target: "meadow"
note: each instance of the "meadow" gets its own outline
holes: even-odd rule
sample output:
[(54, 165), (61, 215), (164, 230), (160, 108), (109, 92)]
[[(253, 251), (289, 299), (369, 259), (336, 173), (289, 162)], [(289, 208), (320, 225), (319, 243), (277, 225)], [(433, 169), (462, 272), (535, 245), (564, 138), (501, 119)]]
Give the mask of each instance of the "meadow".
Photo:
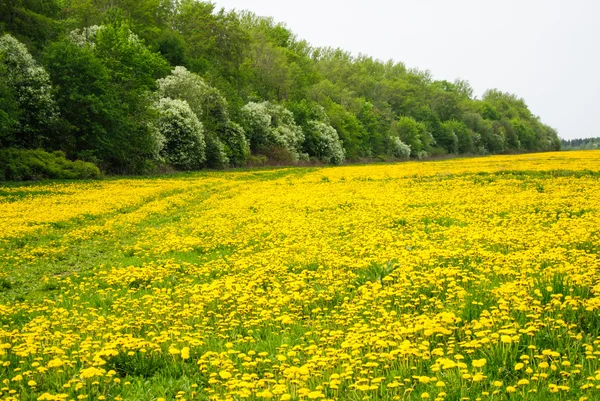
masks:
[(380, 165), (190, 173), (156, 178), (129, 178), (0, 185), (0, 399), (5, 400), (476, 400), (599, 400), (600, 388), (600, 151), (576, 151)]

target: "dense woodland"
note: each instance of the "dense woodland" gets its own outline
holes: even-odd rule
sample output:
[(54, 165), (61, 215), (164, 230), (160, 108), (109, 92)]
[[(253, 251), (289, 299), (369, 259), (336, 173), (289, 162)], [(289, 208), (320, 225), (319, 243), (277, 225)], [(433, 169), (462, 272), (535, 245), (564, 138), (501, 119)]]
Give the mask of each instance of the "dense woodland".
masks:
[(182, 171), (274, 162), (285, 164), (311, 160), (334, 164), (365, 159), (405, 159), (450, 154), (490, 154), (507, 152), (559, 150), (562, 145), (555, 130), (543, 124), (519, 97), (493, 89), (476, 99), (467, 81), (435, 81), (429, 72), (409, 68), (399, 62), (377, 60), (364, 55), (353, 55), (340, 49), (314, 47), (291, 32), (284, 24), (248, 12), (218, 11), (212, 3), (189, 0), (1, 0), (0, 5), (0, 148), (63, 151), (67, 158), (92, 162), (110, 174), (145, 173), (166, 165)]

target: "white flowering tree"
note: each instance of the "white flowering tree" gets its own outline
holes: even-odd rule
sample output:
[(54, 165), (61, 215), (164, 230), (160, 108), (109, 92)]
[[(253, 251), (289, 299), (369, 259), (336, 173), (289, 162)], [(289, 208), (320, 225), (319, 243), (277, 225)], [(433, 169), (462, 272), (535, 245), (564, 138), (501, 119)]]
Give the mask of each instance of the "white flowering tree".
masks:
[(47, 135), (57, 117), (57, 107), (52, 95), (52, 89), (48, 73), (40, 66), (35, 61), (25, 46), (11, 35), (5, 34), (0, 39), (0, 61), (3, 67), (5, 89), (9, 91), (19, 110), (19, 119), (13, 126), (15, 133), (12, 145), (24, 147), (41, 147), (47, 140)]
[(189, 71), (184, 67), (179, 66), (172, 70), (170, 75), (157, 81), (159, 96), (183, 100), (187, 102), (192, 110), (203, 124), (205, 131), (207, 166), (215, 168), (225, 167), (230, 162), (235, 165), (241, 165), (245, 160), (240, 160), (247, 151), (248, 145), (244, 135), (240, 136), (237, 127), (233, 130), (229, 118), (227, 101), (216, 88), (207, 85), (201, 77)]
[(304, 141), (304, 134), (301, 127), (295, 123), (293, 113), (281, 106), (268, 102), (264, 102), (260, 103), (250, 102), (241, 109), (246, 131), (252, 150), (259, 152), (267, 152), (277, 147), (288, 151), (293, 161), (309, 158), (306, 154), (302, 152), (302, 145)]
[(324, 162), (339, 165), (345, 160), (345, 151), (337, 132), (332, 126), (324, 122), (312, 120), (307, 123), (307, 134), (311, 139), (311, 143), (315, 157)]
[(244, 127), (252, 151), (256, 152), (264, 149), (268, 146), (271, 127), (271, 116), (267, 108), (264, 103), (249, 102), (241, 110)]
[(390, 151), (395, 158), (402, 159), (409, 159), (411, 154), (411, 146), (404, 143), (400, 138), (391, 135), (390, 140)]
[(157, 80), (158, 90), (158, 94), (162, 97), (185, 100), (189, 105), (192, 110), (199, 118), (203, 115), (204, 103), (204, 94), (208, 89), (208, 87), (201, 77), (189, 71), (184, 67), (178, 66), (173, 69), (167, 77)]
[(168, 98), (160, 98), (154, 105), (159, 114), (157, 125), (160, 132), (164, 137), (164, 146), (161, 153), (166, 162), (178, 169), (183, 170), (192, 170), (201, 168), (206, 159), (205, 151), (206, 147), (203, 131), (203, 127), (201, 123), (186, 101)]
[(104, 28), (103, 26), (95, 25), (84, 28), (72, 30), (68, 36), (69, 40), (74, 43), (81, 47), (89, 46), (94, 47), (95, 43), (96, 37), (99, 31)]
[(340, 164), (345, 160), (346, 152), (337, 131), (332, 125), (324, 107), (315, 102), (304, 99), (299, 102), (292, 102), (289, 106), (293, 112), (296, 121), (302, 128), (305, 136), (303, 144), (303, 149), (309, 156), (330, 164)]

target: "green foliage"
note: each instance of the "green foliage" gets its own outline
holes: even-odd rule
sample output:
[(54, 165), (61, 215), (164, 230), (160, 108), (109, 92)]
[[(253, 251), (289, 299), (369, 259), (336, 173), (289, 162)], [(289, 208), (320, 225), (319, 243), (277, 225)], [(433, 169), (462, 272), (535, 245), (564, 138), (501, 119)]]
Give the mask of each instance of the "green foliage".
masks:
[(186, 45), (182, 35), (175, 31), (169, 31), (164, 32), (158, 41), (158, 52), (173, 66), (184, 66), (187, 64), (187, 60), (185, 52), (186, 50)]
[(331, 102), (326, 105), (328, 106), (327, 113), (332, 126), (337, 131), (341, 141), (344, 146), (347, 158), (352, 159), (358, 159), (361, 153), (360, 139), (363, 135), (364, 129), (361, 123), (355, 115), (347, 110), (342, 106), (333, 102)]
[(318, 159), (326, 163), (337, 164), (341, 164), (345, 159), (345, 151), (343, 145), (335, 128), (331, 126), (329, 118), (323, 107), (317, 103), (304, 99), (299, 102), (292, 102), (289, 106), (290, 110), (293, 114), (296, 122), (303, 130), (305, 137), (303, 147), (304, 151), (309, 155)]
[(11, 87), (6, 73), (7, 68), (3, 61), (4, 56), (0, 56), (0, 146), (8, 146), (14, 139), (14, 130), (20, 118), (20, 110), (14, 92)]
[(186, 56), (190, 69), (194, 72), (206, 74), (215, 80), (223, 81), (227, 84), (236, 86), (241, 83), (242, 78), (239, 73), (244, 62), (249, 42), (249, 33), (241, 28), (240, 20), (235, 13), (215, 12), (214, 4), (193, 0), (183, 0), (178, 5), (173, 15), (173, 23), (176, 29), (182, 36), (186, 43)]
[(480, 114), (473, 112), (464, 113), (462, 120), (468, 128), (473, 139), (472, 141), (476, 151), (474, 152), (484, 154), (489, 151), (484, 140), (491, 137), (492, 133), (492, 125), (490, 121), (484, 119)]
[(417, 122), (413, 117), (402, 117), (394, 123), (392, 129), (395, 137), (399, 137), (402, 142), (411, 147), (411, 157), (422, 158), (425, 153), (430, 150), (430, 146), (432, 141), (431, 134), (428, 133), (424, 124)]
[(64, 129), (54, 146), (66, 151), (68, 155), (96, 162), (108, 171), (119, 173), (144, 172), (150, 161), (157, 160), (160, 146), (153, 124), (154, 116), (150, 110), (147, 92), (155, 86), (155, 76), (161, 72), (165, 64), (158, 56), (149, 52), (125, 26), (110, 25), (94, 30), (96, 35), (84, 34), (90, 41), (74, 41), (74, 34), (67, 40), (55, 43), (47, 49), (46, 64), (55, 85), (62, 118), (68, 123), (70, 129)]
[(223, 169), (229, 165), (229, 159), (227, 155), (226, 147), (221, 141), (215, 133), (209, 132), (205, 132), (205, 136), (206, 148), (205, 152), (206, 154), (206, 159), (204, 165), (209, 168), (218, 169)]
[(57, 18), (61, 11), (61, 0), (4, 0), (0, 2), (0, 32), (12, 32), (20, 41), (24, 42), (37, 50), (41, 49), (51, 39), (59, 32), (59, 25)]
[(91, 163), (78, 160), (74, 161), (67, 160), (64, 153), (58, 151), (50, 153), (40, 150), (27, 150), (11, 148), (0, 149), (0, 181), (9, 180), (69, 179), (96, 179), (101, 177), (101, 173), (97, 166)]
[[(148, 106), (162, 97), (185, 100), (203, 126), (205, 145), (203, 163), (195, 168), (221, 168), (244, 165), (251, 152), (269, 156), (274, 163), (291, 163), (311, 157), (330, 163), (388, 156), (404, 158), (408, 148), (413, 158), (445, 154), (484, 154), (520, 151), (544, 151), (561, 149), (557, 132), (542, 123), (519, 97), (495, 89), (487, 91), (479, 101), (467, 81), (435, 81), (429, 72), (406, 68), (403, 63), (381, 61), (365, 55), (356, 56), (340, 49), (314, 47), (298, 37), (283, 23), (248, 12), (218, 10), (213, 3), (195, 0), (117, 0), (108, 2), (85, 0), (10, 0), (0, 3), (0, 31), (11, 33), (2, 39), (0, 62), (0, 146), (65, 150), (68, 157), (93, 161), (110, 173), (141, 173), (161, 162), (160, 134), (156, 130), (156, 111)], [(37, 57), (42, 56), (51, 78), (37, 65), (29, 50)], [(15, 64), (32, 66), (21, 70), (19, 77), (13, 72)]]
[(437, 131), (434, 134), (434, 138), (438, 146), (442, 147), (446, 151), (450, 154), (454, 154), (458, 153), (458, 145), (459, 143), (457, 134), (454, 132), (455, 126), (455, 120), (451, 120), (441, 124)]
[(463, 122), (455, 120), (450, 120), (443, 124), (444, 128), (452, 132), (456, 138), (456, 147), (457, 153), (463, 154), (466, 153), (474, 153), (474, 148), (473, 137), (470, 133), (468, 128)]
[(111, 71), (112, 80), (117, 84), (127, 90), (121, 93), (130, 97), (138, 97), (140, 91), (155, 89), (156, 79), (165, 75), (169, 69), (168, 63), (160, 54), (151, 52), (140, 38), (132, 32), (128, 24), (118, 19), (102, 27), (96, 34), (94, 51), (97, 55)]
[(231, 165), (235, 167), (243, 166), (250, 154), (250, 147), (247, 139), (246, 138), (244, 129), (238, 124), (230, 121), (226, 126), (222, 127), (218, 133), (219, 139), (220, 137), (225, 145), (226, 155)]

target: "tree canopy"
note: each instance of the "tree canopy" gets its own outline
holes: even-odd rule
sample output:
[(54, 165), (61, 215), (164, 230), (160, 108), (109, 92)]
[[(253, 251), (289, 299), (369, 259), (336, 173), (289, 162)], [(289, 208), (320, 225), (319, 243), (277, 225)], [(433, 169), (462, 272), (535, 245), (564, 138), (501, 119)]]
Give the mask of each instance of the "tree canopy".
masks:
[(377, 60), (366, 55), (354, 55), (341, 49), (314, 47), (294, 34), (284, 24), (252, 13), (218, 10), (213, 3), (193, 0), (51, 0), (8, 0), (0, 4), (0, 147), (33, 148), (62, 151), (70, 158), (94, 162), (110, 173), (141, 173), (164, 163), (181, 169), (216, 168), (244, 165), (250, 154), (263, 155), (276, 162), (289, 163), (311, 159), (334, 164), (365, 158), (421, 158), (433, 155), (460, 154), (490, 154), (508, 152), (558, 150), (562, 146), (556, 131), (532, 114), (523, 98), (491, 88), (478, 100), (467, 81), (435, 81), (429, 72), (408, 68), (401, 62)]

